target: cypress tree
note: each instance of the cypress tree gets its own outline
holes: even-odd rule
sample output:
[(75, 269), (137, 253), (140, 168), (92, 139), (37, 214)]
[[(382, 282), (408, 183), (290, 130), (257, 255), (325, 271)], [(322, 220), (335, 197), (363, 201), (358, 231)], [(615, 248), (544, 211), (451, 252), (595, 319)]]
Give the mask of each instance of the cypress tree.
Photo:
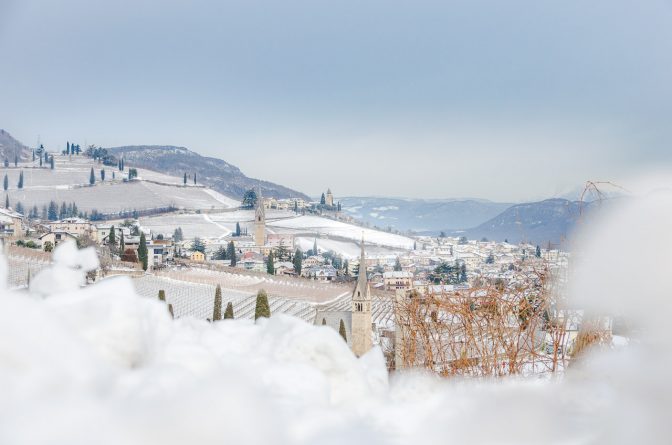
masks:
[(535, 255), (538, 258), (542, 257), (541, 256), (541, 249), (539, 245), (536, 246)]
[(235, 246), (233, 242), (234, 241), (230, 241), (227, 247), (227, 255), (230, 260), (230, 264), (232, 267), (236, 266), (236, 260), (237, 262), (236, 255)]
[(146, 238), (144, 232), (141, 232), (139, 245), (137, 250), (138, 254), (138, 258), (140, 261), (144, 270), (146, 271), (148, 267), (148, 252), (146, 244)]
[(297, 248), (294, 256), (293, 263), (295, 272), (299, 275), (301, 274), (302, 268), (303, 253), (302, 252), (299, 248)]
[(21, 171), (19, 176), (18, 185), (17, 184), (18, 189), (22, 189), (24, 184), (24, 180), (23, 171)]
[(270, 318), (271, 314), (267, 294), (265, 290), (262, 289), (258, 291), (257, 295), (255, 311), (255, 322), (259, 318), (263, 317)]
[(344, 322), (341, 318), (339, 326), (339, 333), (346, 343), (347, 343), (347, 338), (345, 326)]
[(235, 235), (236, 237), (240, 237), (241, 235), (241, 230), (239, 222), (236, 222)]
[(41, 155), (40, 154), (39, 162), (39, 166), (42, 167), (43, 165), (43, 159)]
[(116, 245), (116, 241), (115, 230), (114, 225), (112, 225), (110, 231), (108, 240), (108, 244), (113, 245), (113, 246)]
[(6, 192), (8, 189), (8, 178), (7, 174), (5, 174), (3, 183), (3, 187)]
[[(213, 314), (213, 321), (218, 321), (222, 319), (222, 303), (221, 286), (218, 284), (216, 288), (215, 295)], [(228, 306), (227, 309), (228, 311)]]
[(101, 179), (101, 181), (104, 181), (105, 179), (105, 169), (101, 169), (100, 173)]
[(70, 154), (70, 144), (68, 140), (66, 143), (66, 154)]
[(32, 160), (34, 163), (35, 159), (35, 151), (33, 148), (32, 153)]
[(168, 304), (168, 310), (170, 314), (171, 318), (175, 319), (174, 318), (174, 313), (172, 304)]
[(224, 319), (234, 319), (234, 315), (232, 302), (228, 302), (226, 308), (224, 316)]
[(10, 205), (8, 194), (6, 194), (5, 208), (9, 209)]
[(316, 237), (314, 240), (313, 253), (314, 256), (318, 255), (318, 251)]
[(90, 185), (94, 185), (95, 183), (95, 176), (93, 166), (90, 171), (90, 175), (89, 182)]
[(186, 185), (187, 181), (187, 175), (185, 171), (183, 178), (183, 185), (187, 186)]
[(18, 155), (15, 155), (14, 164), (16, 168), (18, 165)]
[(320, 199), (320, 204), (324, 206), (326, 203), (325, 195), (323, 192)]
[(394, 271), (402, 271), (402, 267), (400, 262), (400, 258), (398, 257), (397, 256), (394, 267)]
[(275, 274), (274, 260), (272, 251), (270, 251), (268, 256), (267, 263), (267, 273), (273, 275)]
[(196, 177), (196, 173), (194, 173), (194, 175), (193, 182), (195, 186), (197, 183)]
[(53, 154), (50, 158), (50, 169), (54, 170), (54, 157)]
[(159, 290), (158, 295), (158, 299), (163, 302), (166, 302), (165, 293), (165, 291), (163, 290)]
[(125, 248), (125, 243), (124, 238), (123, 231), (121, 231), (120, 236), (120, 252), (124, 252)]

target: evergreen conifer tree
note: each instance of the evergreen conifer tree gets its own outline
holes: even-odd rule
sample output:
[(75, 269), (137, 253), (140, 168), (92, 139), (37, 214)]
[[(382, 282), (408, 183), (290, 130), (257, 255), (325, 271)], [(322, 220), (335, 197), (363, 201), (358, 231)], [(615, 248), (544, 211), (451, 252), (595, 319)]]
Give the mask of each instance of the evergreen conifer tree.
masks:
[(105, 179), (105, 173), (106, 175), (105, 169), (101, 169), (100, 173), (101, 181), (104, 181)]
[(267, 294), (265, 290), (262, 289), (258, 291), (257, 295), (255, 311), (255, 322), (259, 318), (263, 317), (270, 318), (271, 314)]
[(240, 237), (241, 235), (241, 230), (239, 222), (236, 222), (235, 235), (236, 237)]
[(174, 313), (172, 304), (168, 304), (168, 310), (171, 317), (172, 318), (174, 319)]
[(124, 252), (125, 248), (125, 243), (124, 238), (123, 231), (121, 231), (120, 236), (120, 252)]
[(196, 173), (194, 173), (193, 184), (195, 185), (197, 184)]
[(8, 190), (8, 186), (9, 182), (8, 183), (8, 178), (7, 174), (5, 174), (3, 182), (3, 187), (6, 192)]
[(17, 202), (14, 210), (18, 213), (19, 213), (23, 215), (24, 213), (24, 209), (22, 204), (20, 203), (22, 202)]
[(232, 302), (228, 302), (226, 308), (224, 315), (224, 319), (234, 319), (234, 315)]
[(267, 260), (267, 273), (271, 275), (274, 275), (275, 273), (274, 260), (272, 251), (270, 251)]
[(399, 257), (397, 257), (395, 263), (394, 267), (394, 271), (402, 271), (402, 268)]
[(15, 155), (14, 164), (16, 168), (18, 165), (18, 155)]
[(10, 206), (10, 204), (8, 194), (6, 194), (5, 207), (6, 208), (8, 209)]
[(22, 189), (24, 184), (24, 178), (23, 171), (21, 171), (19, 177), (18, 183), (17, 185), (18, 189)]
[(185, 171), (183, 179), (183, 185), (185, 185), (186, 187), (187, 179), (187, 175)]
[(316, 238), (314, 240), (313, 251), (313, 255), (318, 255), (318, 250)]
[(347, 338), (345, 325), (343, 320), (341, 318), (339, 326), (339, 333), (346, 343), (347, 343)]
[(227, 255), (230, 261), (230, 266), (235, 267), (237, 262), (235, 246), (233, 242), (234, 241), (230, 241), (227, 247)]
[(165, 291), (163, 290), (159, 290), (158, 295), (158, 299), (163, 302), (166, 302), (165, 293)]
[(34, 163), (35, 159), (35, 151), (33, 148), (32, 153), (32, 160)]
[(49, 204), (48, 211), (48, 220), (53, 221), (57, 220), (58, 218), (58, 207), (56, 203), (52, 200)]
[(293, 261), (294, 269), (297, 275), (301, 275), (302, 267), (303, 254), (301, 250), (297, 248), (295, 252), (294, 258)]
[(222, 319), (222, 303), (221, 286), (218, 284), (215, 291), (215, 296), (213, 314), (213, 321), (218, 321)]
[(541, 256), (541, 249), (539, 245), (536, 246), (535, 255), (538, 258), (542, 257)]
[(50, 169), (54, 170), (54, 157), (53, 154), (50, 158)]
[(137, 251), (138, 255), (138, 259), (139, 259), (142, 265), (143, 270), (147, 271), (148, 265), (148, 252), (146, 242), (146, 238), (144, 232), (140, 232), (140, 240), (139, 245)]
[(320, 204), (324, 206), (326, 204), (326, 200), (325, 195), (323, 192), (320, 199)]
[(95, 183), (95, 176), (93, 166), (90, 171), (89, 183), (90, 185), (94, 185)]
[(115, 229), (114, 225), (112, 225), (109, 233), (108, 240), (108, 244), (114, 246), (116, 245), (116, 238)]

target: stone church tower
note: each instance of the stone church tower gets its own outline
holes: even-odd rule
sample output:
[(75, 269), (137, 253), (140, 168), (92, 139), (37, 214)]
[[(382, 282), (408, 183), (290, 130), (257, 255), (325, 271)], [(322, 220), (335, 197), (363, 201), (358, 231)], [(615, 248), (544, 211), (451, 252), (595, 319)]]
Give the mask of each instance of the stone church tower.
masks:
[(265, 239), (265, 210), (261, 193), (261, 188), (259, 187), (257, 195), (257, 205), (255, 211), (254, 234), (254, 239), (256, 246), (263, 246), (266, 244)]
[(366, 271), (366, 261), (364, 247), (364, 241), (362, 238), (358, 281), (352, 296), (352, 318), (351, 347), (356, 356), (361, 356), (370, 350), (372, 346), (372, 323), (370, 286), (368, 282)]
[(328, 188), (327, 193), (325, 199), (325, 204), (330, 207), (333, 207), (334, 205), (334, 199), (332, 191), (329, 189)]

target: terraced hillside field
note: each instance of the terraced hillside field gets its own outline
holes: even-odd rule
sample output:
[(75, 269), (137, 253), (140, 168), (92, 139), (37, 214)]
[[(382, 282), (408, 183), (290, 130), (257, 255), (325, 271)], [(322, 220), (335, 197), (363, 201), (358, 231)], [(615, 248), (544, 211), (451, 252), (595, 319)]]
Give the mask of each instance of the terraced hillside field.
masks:
[[(26, 209), (36, 205), (40, 208), (52, 200), (58, 202), (75, 202), (80, 210), (89, 212), (94, 209), (104, 213), (117, 213), (121, 211), (146, 210), (172, 206), (189, 210), (222, 209), (238, 206), (238, 202), (210, 189), (192, 184), (182, 185), (182, 179), (143, 169), (138, 169), (138, 179), (128, 182), (123, 181), (129, 171), (121, 172), (113, 167), (104, 166), (82, 156), (74, 157), (55, 155), (55, 169), (39, 168), (39, 162), (20, 163), (18, 167), (3, 168), (0, 174), (8, 177), (9, 188), (7, 194), (13, 207), (19, 201)], [(89, 185), (91, 168), (94, 168), (95, 182), (94, 186)], [(24, 176), (23, 188), (19, 190), (18, 186), (20, 171)], [(105, 169), (105, 180), (102, 180), (100, 172)]]

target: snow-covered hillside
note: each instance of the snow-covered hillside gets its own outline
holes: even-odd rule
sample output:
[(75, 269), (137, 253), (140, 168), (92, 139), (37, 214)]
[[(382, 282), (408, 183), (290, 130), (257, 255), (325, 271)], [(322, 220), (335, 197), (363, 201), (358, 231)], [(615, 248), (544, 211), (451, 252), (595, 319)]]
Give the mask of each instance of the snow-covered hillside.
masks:
[(404, 249), (412, 249), (414, 242), (411, 238), (376, 230), (360, 227), (342, 222), (316, 216), (299, 216), (268, 223), (272, 228), (289, 230), (297, 233), (312, 232), (327, 236), (343, 238), (355, 241), (359, 241), (364, 237), (366, 243), (377, 244), (375, 245)]
[[(89, 212), (94, 209), (104, 213), (162, 208), (170, 206), (192, 210), (200, 210), (230, 208), (238, 206), (239, 202), (220, 193), (202, 186), (195, 186), (191, 183), (183, 185), (183, 179), (144, 169), (138, 169), (138, 179), (131, 182), (123, 182), (130, 167), (124, 172), (120, 172), (114, 167), (105, 166), (83, 156), (66, 156), (55, 154), (55, 169), (39, 168), (39, 162), (28, 161), (20, 163), (17, 167), (4, 168), (3, 173), (7, 175), (9, 187), (7, 194), (13, 207), (20, 202), (26, 210), (36, 205), (40, 208), (53, 200), (59, 204), (63, 202), (75, 202), (80, 210)], [(90, 170), (94, 168), (95, 182), (94, 187), (89, 187)], [(23, 189), (18, 189), (19, 175), (22, 171), (24, 176)], [(103, 169), (105, 170), (105, 180), (100, 176)]]

